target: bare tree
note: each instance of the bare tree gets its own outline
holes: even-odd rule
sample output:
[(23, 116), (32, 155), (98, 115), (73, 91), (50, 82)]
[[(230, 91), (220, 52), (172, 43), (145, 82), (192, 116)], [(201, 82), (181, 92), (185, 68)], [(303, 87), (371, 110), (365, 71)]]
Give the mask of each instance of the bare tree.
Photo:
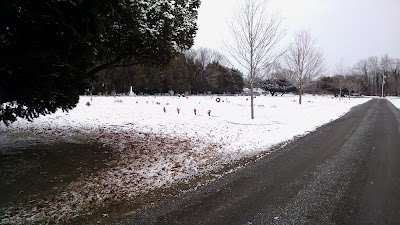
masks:
[(356, 71), (356, 73), (363, 77), (364, 82), (367, 87), (367, 91), (368, 95), (372, 95), (374, 94), (373, 92), (374, 84), (373, 86), (374, 78), (369, 65), (368, 60), (364, 59), (361, 60), (359, 60), (353, 67), (353, 71)]
[(379, 68), (379, 73), (381, 80), (381, 97), (384, 97), (384, 91), (385, 85), (387, 82), (388, 76), (393, 67), (394, 63), (392, 59), (386, 54), (381, 58)]
[(338, 88), (339, 90), (339, 100), (343, 99), (342, 98), (342, 90), (345, 88), (346, 84), (346, 73), (347, 75), (346, 69), (343, 63), (343, 59), (341, 59), (340, 63), (338, 63), (335, 67), (335, 71), (334, 84), (335, 88)]
[(232, 36), (232, 41), (224, 41), (224, 48), (229, 54), (239, 65), (243, 67), (248, 75), (248, 79), (250, 84), (251, 104), (251, 118), (254, 119), (254, 104), (253, 89), (257, 77), (261, 75), (263, 70), (267, 68), (283, 54), (282, 49), (280, 52), (278, 44), (284, 36), (286, 32), (282, 28), (282, 22), (283, 20), (277, 13), (273, 14), (268, 14), (268, 1), (258, 0), (242, 0), (240, 5), (235, 9), (231, 22), (228, 24), (230, 33)]
[(335, 88), (339, 89), (339, 98), (341, 101), (342, 97), (342, 92), (343, 90), (346, 86), (346, 77), (342, 75), (335, 75), (334, 77), (334, 81), (333, 83), (335, 87)]
[(349, 101), (351, 98), (351, 94), (353, 90), (354, 85), (354, 81), (353, 77), (349, 76), (346, 76), (345, 79), (345, 88), (347, 89), (348, 93)]
[(386, 54), (381, 57), (373, 56), (358, 61), (353, 67), (353, 75), (363, 76), (363, 90), (365, 89), (369, 95), (383, 96), (392, 94), (393, 95), (400, 95), (400, 59), (392, 58)]
[(350, 89), (349, 96), (349, 98), (352, 92), (354, 96), (360, 95), (362, 90), (365, 90), (366, 86), (365, 82), (362, 76), (357, 73), (357, 71), (350, 71), (348, 76), (347, 77), (348, 83), (346, 86)]
[(219, 52), (209, 48), (201, 47), (196, 49), (192, 49), (187, 52), (186, 51), (186, 56), (199, 63), (204, 71), (208, 65), (215, 62), (220, 64), (223, 65), (228, 64), (227, 60), (225, 56)]
[(396, 95), (399, 96), (400, 96), (400, 59), (396, 59), (395, 62), (395, 66), (392, 70), (393, 75), (394, 77), (395, 83)]
[(379, 58), (375, 56), (372, 56), (367, 59), (368, 65), (371, 75), (373, 78), (373, 88), (372, 88), (374, 96), (375, 95), (380, 95), (381, 85), (381, 77), (379, 71), (380, 70), (379, 65)]
[(353, 87), (352, 88), (354, 93), (358, 95), (361, 95), (361, 91), (366, 88), (365, 82), (362, 78), (362, 77), (355, 75), (353, 75), (354, 79), (353, 83)]
[(291, 73), (290, 78), (294, 86), (295, 85), (299, 92), (299, 104), (303, 103), (302, 102), (302, 95), (305, 88), (311, 84), (312, 80), (323, 73), (326, 69), (324, 63), (324, 57), (321, 49), (316, 47), (316, 39), (312, 37), (309, 31), (305, 30), (302, 30), (294, 34), (295, 41), (289, 47), (286, 53), (285, 58), (286, 65)]

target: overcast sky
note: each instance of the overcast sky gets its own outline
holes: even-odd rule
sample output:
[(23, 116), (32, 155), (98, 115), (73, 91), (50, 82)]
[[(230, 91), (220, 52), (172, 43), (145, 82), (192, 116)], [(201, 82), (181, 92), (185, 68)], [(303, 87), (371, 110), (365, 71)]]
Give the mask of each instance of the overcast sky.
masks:
[[(329, 72), (343, 57), (344, 65), (351, 66), (361, 59), (371, 56), (380, 56), (387, 54), (394, 58), (400, 58), (400, 0), (270, 0), (269, 4), (272, 11), (279, 11), (281, 15), (285, 20), (284, 23), (287, 33), (284, 42), (292, 41), (294, 32), (301, 29), (309, 29), (312, 35), (316, 37), (318, 41), (318, 45), (323, 49), (326, 63), (330, 68)], [(198, 29), (194, 47), (206, 47), (223, 52), (221, 43), (222, 39), (229, 39), (229, 33), (227, 29), (227, 22), (231, 18), (232, 10), (241, 0), (201, 0), (202, 2), (199, 10)]]

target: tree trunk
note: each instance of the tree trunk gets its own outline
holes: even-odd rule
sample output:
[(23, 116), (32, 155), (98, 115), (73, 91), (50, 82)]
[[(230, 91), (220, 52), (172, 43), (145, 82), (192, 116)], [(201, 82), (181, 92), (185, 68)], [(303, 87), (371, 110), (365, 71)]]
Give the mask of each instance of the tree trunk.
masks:
[(250, 89), (251, 101), (251, 119), (254, 119), (254, 108), (253, 101), (254, 103), (254, 98), (253, 87), (254, 89), (253, 81), (251, 81)]
[(302, 102), (302, 92), (304, 91), (300, 90), (299, 93), (299, 103), (301, 106)]
[(341, 97), (342, 93), (342, 89), (340, 87), (339, 91), (340, 89), (339, 98), (340, 102), (342, 97), (342, 95)]

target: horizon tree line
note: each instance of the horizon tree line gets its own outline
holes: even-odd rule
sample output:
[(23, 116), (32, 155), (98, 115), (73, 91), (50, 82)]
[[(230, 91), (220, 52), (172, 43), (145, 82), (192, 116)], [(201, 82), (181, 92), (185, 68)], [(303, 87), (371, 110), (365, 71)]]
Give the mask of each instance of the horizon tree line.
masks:
[(241, 93), (245, 84), (243, 75), (239, 70), (228, 67), (224, 56), (218, 52), (207, 48), (190, 49), (185, 53), (181, 53), (174, 57), (167, 66), (161, 67), (138, 65), (122, 68), (114, 68), (100, 73), (99, 79), (91, 83), (91, 89), (87, 90), (87, 94), (99, 94), (103, 95), (118, 94), (125, 94), (129, 92), (132, 85), (132, 92), (146, 94), (172, 93), (185, 94), (183, 93), (197, 94), (234, 94)]

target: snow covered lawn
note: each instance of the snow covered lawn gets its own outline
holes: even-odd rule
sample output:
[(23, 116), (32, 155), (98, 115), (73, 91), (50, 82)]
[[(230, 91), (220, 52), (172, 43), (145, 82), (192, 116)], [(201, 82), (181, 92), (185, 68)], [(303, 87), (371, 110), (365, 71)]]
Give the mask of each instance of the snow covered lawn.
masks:
[(0, 150), (5, 152), (10, 147), (20, 147), (35, 143), (52, 143), (61, 141), (77, 143), (96, 141), (111, 147), (119, 158), (110, 163), (110, 168), (72, 183), (54, 199), (45, 199), (33, 208), (15, 208), (3, 209), (6, 213), (0, 217), (0, 224), (36, 222), (43, 223), (53, 223), (59, 221), (66, 221), (74, 216), (89, 213), (91, 209), (113, 202), (132, 200), (155, 189), (166, 188), (180, 182), (185, 182), (221, 168), (225, 165), (240, 159), (266, 153), (272, 146), (292, 139), (296, 136), (307, 134), (322, 125), (338, 118), (355, 106), (366, 102), (370, 98), (338, 99), (328, 96), (305, 96), (303, 105), (298, 104), (298, 97), (289, 95), (281, 97), (260, 96), (255, 99), (255, 120), (250, 119), (250, 101), (248, 96), (219, 97), (221, 101), (217, 102), (215, 97), (199, 97), (195, 96), (183, 97), (92, 97), (82, 96), (77, 107), (68, 113), (59, 112), (37, 119), (33, 122), (19, 120), (8, 128), (0, 124)]
[(396, 107), (400, 109), (400, 98), (398, 97), (388, 97), (387, 100), (388, 100)]

